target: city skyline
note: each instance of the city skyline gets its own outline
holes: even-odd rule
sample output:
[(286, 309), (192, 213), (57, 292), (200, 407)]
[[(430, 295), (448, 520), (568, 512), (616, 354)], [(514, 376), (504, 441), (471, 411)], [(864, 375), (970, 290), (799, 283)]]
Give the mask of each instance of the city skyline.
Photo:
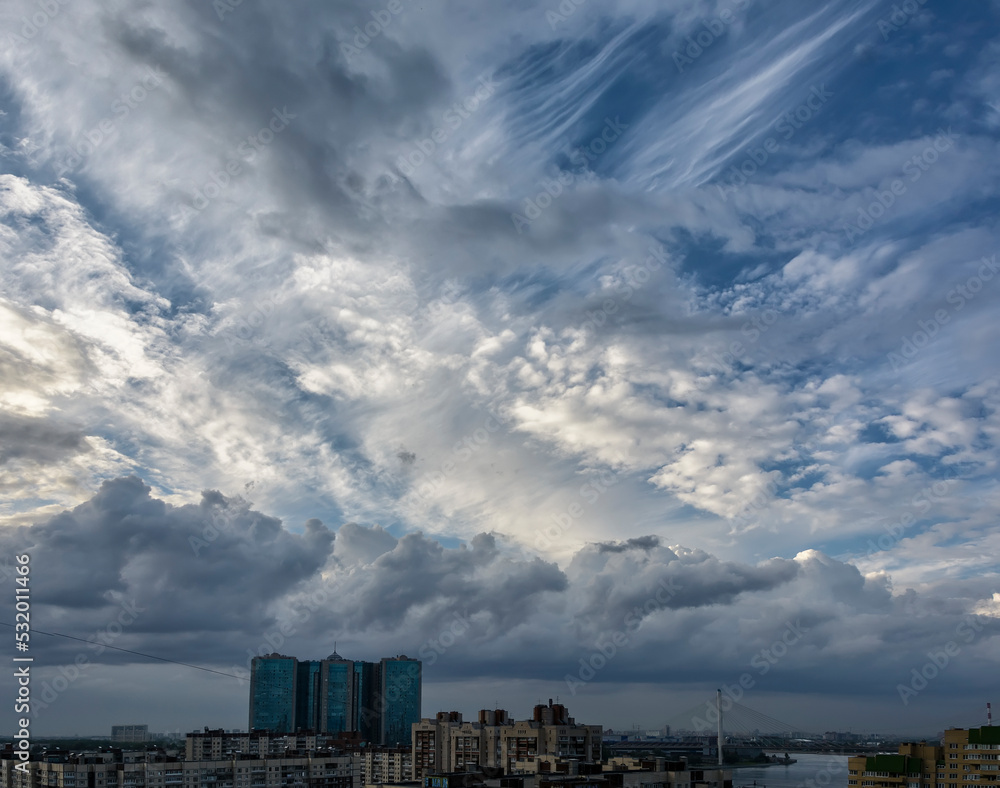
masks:
[[(917, 735), (982, 724), (1000, 661), (1000, 226), (1000, 0), (958, 5), (926, 0), (525, 0), (475, 5), (452, 0), (175, 0), (6, 0), (0, 8), (0, 621), (5, 656), (28, 655), (34, 735), (98, 732), (139, 717), (154, 730), (244, 727), (254, 656), (350, 654), (358, 663), (403, 654), (421, 662), (420, 716), (493, 707), (524, 710), (556, 697), (579, 719), (616, 729), (655, 728), (723, 693), (804, 730), (867, 730)], [(28, 676), (1, 671), (0, 698), (16, 699)], [(30, 647), (16, 628), (20, 606), (31, 607)]]

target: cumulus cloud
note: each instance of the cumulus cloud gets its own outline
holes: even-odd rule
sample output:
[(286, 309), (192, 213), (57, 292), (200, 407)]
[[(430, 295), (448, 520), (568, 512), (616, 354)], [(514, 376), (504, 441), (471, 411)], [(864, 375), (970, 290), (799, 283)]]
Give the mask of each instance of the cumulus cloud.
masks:
[[(128, 634), (171, 655), (189, 654), (204, 630), (225, 633), (206, 649), (212, 661), (255, 647), (274, 622), (302, 608), (309, 586), (327, 586), (341, 602), (310, 616), (325, 635), (307, 646), (327, 654), (335, 635), (389, 650), (394, 637), (421, 648), (467, 600), (470, 644), (495, 644), (487, 657), (454, 659), (458, 672), (558, 672), (576, 647), (640, 609), (636, 646), (605, 675), (645, 677), (669, 643), (686, 643), (676, 672), (743, 663), (743, 648), (719, 641), (725, 627), (763, 649), (793, 612), (827, 640), (790, 658), (823, 670), (830, 653), (876, 655), (885, 628), (909, 655), (945, 617), (981, 608), (996, 584), (997, 323), (997, 233), (989, 217), (998, 177), (994, 9), (935, 11), (935, 30), (915, 21), (885, 39), (879, 2), (830, 2), (820, 8), (769, 1), (738, 10), (698, 53), (686, 37), (739, 3), (589, 2), (561, 20), (536, 3), (474, 9), (450, 0), (411, 5), (363, 49), (351, 41), (371, 9), (348, 1), (331, 17), (319, 1), (280, 10), (248, 0), (221, 17), (211, 4), (60, 3), (41, 28), (25, 24), (40, 8), (31, 0), (11, 0), (0, 11), (5, 112), (0, 118), (0, 476), (2, 537), (20, 545), (31, 536), (55, 567), (74, 549), (87, 558), (46, 576), (53, 620), (99, 629), (129, 593), (151, 610)], [(202, 532), (220, 517), (232, 525), (209, 541)], [(573, 648), (553, 649), (545, 633), (563, 634)]]
[[(139, 611), (114, 646), (226, 670), (241, 665), (248, 649), (281, 647), (304, 658), (322, 656), (336, 637), (341, 653), (355, 649), (374, 659), (373, 644), (417, 654), (428, 661), (428, 680), (474, 675), (532, 679), (557, 679), (615, 631), (628, 639), (603, 681), (648, 681), (664, 670), (697, 683), (749, 660), (793, 623), (808, 636), (784, 664), (788, 691), (800, 686), (802, 672), (823, 669), (830, 687), (859, 692), (857, 665), (869, 665), (863, 684), (874, 689), (969, 616), (982, 630), (976, 653), (991, 654), (997, 633), (995, 595), (972, 579), (921, 589), (894, 589), (887, 574), (862, 574), (858, 568), (814, 550), (757, 564), (722, 560), (703, 551), (664, 545), (652, 536), (582, 548), (565, 569), (528, 554), (498, 534), (480, 534), (466, 544), (448, 547), (418, 532), (395, 538), (381, 528), (344, 524), (336, 532), (313, 518), (298, 535), (245, 501), (206, 490), (199, 503), (174, 506), (158, 498), (135, 476), (106, 481), (89, 501), (36, 525), (4, 532), (4, 554), (30, 553), (37, 614), (51, 630), (96, 642), (121, 609)], [(46, 643), (41, 662), (55, 665), (73, 651), (73, 643)], [(108, 649), (91, 661), (144, 664), (145, 659)], [(443, 650), (434, 638), (457, 620), (462, 634)], [(190, 650), (197, 637), (205, 640), (195, 659)], [(326, 601), (317, 609), (307, 601), (319, 594)], [(645, 660), (661, 649), (655, 670)], [(444, 674), (430, 671), (439, 662)]]

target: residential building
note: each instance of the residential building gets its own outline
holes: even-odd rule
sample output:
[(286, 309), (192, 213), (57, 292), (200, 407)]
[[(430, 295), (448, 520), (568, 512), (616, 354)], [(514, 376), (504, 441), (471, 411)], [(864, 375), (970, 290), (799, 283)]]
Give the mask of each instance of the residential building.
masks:
[(127, 753), (117, 750), (71, 756), (67, 753), (47, 754), (44, 760), (31, 762), (28, 775), (17, 772), (8, 773), (6, 760), (1, 760), (0, 776), (4, 781), (1, 788), (355, 788), (353, 761), (349, 756), (315, 751), (309, 754), (272, 758), (255, 758), (242, 755), (223, 759), (187, 761), (157, 753)]
[(112, 726), (112, 741), (116, 743), (133, 742), (145, 742), (151, 739), (147, 725), (143, 724), (141, 725), (116, 725)]
[(940, 768), (943, 763), (943, 749), (940, 745), (921, 743), (904, 743), (900, 745), (898, 754), (879, 754), (871, 756), (853, 756), (848, 759), (848, 786), (891, 788), (938, 788), (937, 778)]
[(395, 784), (408, 780), (412, 772), (412, 748), (364, 747), (350, 751), (350, 755), (356, 762), (359, 779), (358, 784), (359, 788), (368, 788), (372, 786), (383, 786), (387, 784)]
[(292, 734), (278, 734), (267, 731), (254, 731), (250, 733), (237, 733), (205, 728), (203, 732), (194, 732), (186, 734), (185, 759), (189, 761), (216, 760), (237, 757), (255, 757), (266, 758), (360, 746), (361, 742), (357, 735), (345, 734), (318, 734), (314, 732), (300, 732)]
[(981, 728), (946, 730), (941, 745), (924, 743), (901, 743), (898, 754), (850, 757), (848, 764), (848, 788), (975, 788), (981, 788), (985, 784), (996, 783), (1000, 777), (1000, 727), (985, 726)]
[[(1000, 726), (984, 726), (980, 728), (964, 729), (952, 729), (945, 731), (943, 742), (948, 777), (945, 783), (945, 788), (952, 788), (948, 783), (955, 782), (954, 788), (967, 788), (997, 783), (1000, 776)], [(959, 774), (959, 780), (952, 780), (951, 774)]]
[(548, 706), (535, 706), (532, 720), (512, 721), (505, 710), (482, 710), (479, 715), (479, 723), (464, 722), (459, 712), (442, 712), (434, 719), (422, 719), (413, 725), (411, 731), (413, 777), (418, 780), (431, 773), (440, 774), (467, 771), (473, 769), (495, 769), (508, 774), (540, 771), (537, 762), (547, 756), (591, 763), (599, 762), (602, 733), (601, 726), (576, 724), (566, 711), (565, 707), (550, 700)]

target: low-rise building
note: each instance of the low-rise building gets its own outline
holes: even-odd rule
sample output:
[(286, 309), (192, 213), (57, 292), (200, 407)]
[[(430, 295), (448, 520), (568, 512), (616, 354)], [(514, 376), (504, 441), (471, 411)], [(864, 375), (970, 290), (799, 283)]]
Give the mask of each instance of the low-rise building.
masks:
[(6, 757), (0, 759), (0, 788), (355, 788), (354, 767), (351, 756), (321, 752), (273, 758), (241, 755), (220, 759), (181, 760), (158, 752), (132, 753), (113, 751), (78, 754), (48, 753), (40, 760), (30, 761), (27, 774), (7, 767), (12, 763)]
[(277, 734), (269, 731), (231, 732), (220, 729), (211, 730), (205, 727), (204, 731), (187, 733), (185, 745), (185, 760), (204, 760), (223, 759), (236, 756), (279, 757), (291, 753), (307, 753), (358, 746), (360, 742), (358, 734), (352, 732), (333, 734), (319, 734), (309, 731), (292, 734)]

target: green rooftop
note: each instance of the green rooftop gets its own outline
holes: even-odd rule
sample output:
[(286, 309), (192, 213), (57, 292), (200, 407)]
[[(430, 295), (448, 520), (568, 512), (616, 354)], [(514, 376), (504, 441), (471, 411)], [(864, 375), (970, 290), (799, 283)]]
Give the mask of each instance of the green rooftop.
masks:
[(1000, 744), (1000, 726), (986, 726), (976, 729), (969, 729), (969, 744)]
[(912, 774), (921, 772), (921, 759), (903, 755), (881, 754), (866, 758), (866, 771), (883, 772), (899, 774)]

